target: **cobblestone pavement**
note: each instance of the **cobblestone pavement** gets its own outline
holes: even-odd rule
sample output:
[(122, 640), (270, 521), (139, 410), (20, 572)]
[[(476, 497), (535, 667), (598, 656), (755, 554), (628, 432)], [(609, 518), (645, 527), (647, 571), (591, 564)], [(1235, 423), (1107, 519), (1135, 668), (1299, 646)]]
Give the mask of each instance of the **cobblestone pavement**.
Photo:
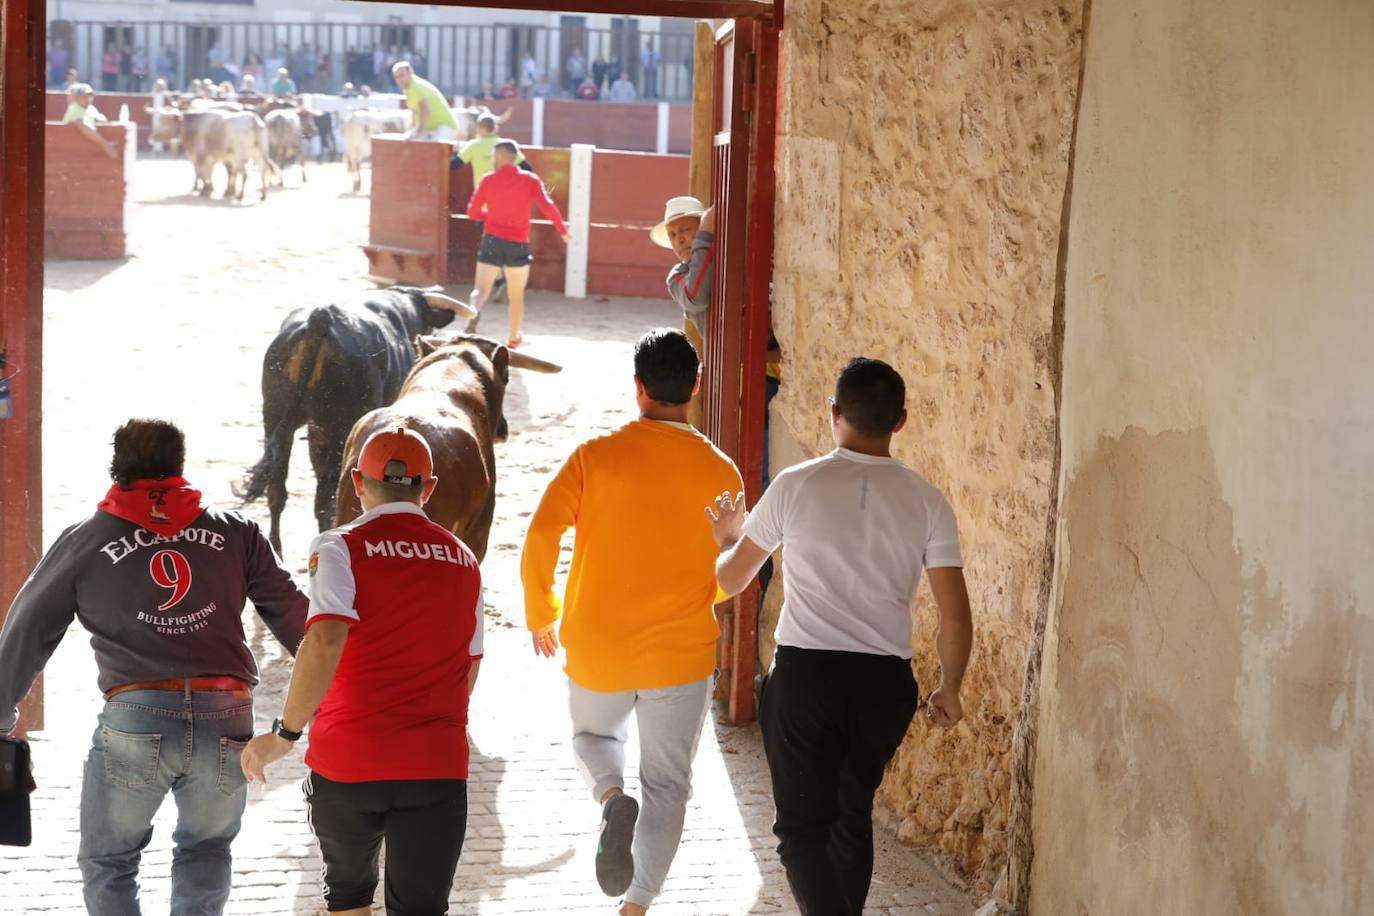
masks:
[[(263, 204), (208, 203), (184, 196), (190, 166), (183, 162), (145, 159), (136, 172), (128, 261), (108, 263), (54, 262), (47, 266), (45, 408), (45, 531), (47, 540), (92, 508), (108, 484), (103, 472), (111, 429), (129, 415), (169, 416), (188, 430), (188, 476), (213, 501), (232, 505), (229, 485), (257, 458), (261, 445), (259, 377), (261, 354), (286, 310), (359, 288), (368, 199), (347, 193), (339, 166), (315, 166), (308, 190), (292, 185)], [(500, 477), (497, 516), (485, 569), (489, 622), (487, 654), (472, 709), (473, 764), (468, 834), (452, 900), (453, 913), (613, 913), (614, 902), (598, 893), (591, 865), (598, 811), (572, 765), (563, 676), (555, 663), (534, 658), (521, 622), (516, 570), (524, 526), (547, 479), (576, 441), (626, 422), (631, 412), (630, 343), (641, 330), (678, 319), (666, 303), (640, 300), (572, 300), (536, 293), (527, 320), (528, 351), (566, 365), (558, 377), (516, 372), (506, 399), (512, 438), (497, 450)], [(771, 804), (757, 729), (716, 724), (703, 735), (683, 844), (655, 914), (794, 913), (770, 836)], [(85, 634), (75, 627), (47, 667), (47, 729), (32, 736), (38, 778), (35, 845), (28, 849), (0, 848), (0, 914), (80, 913), (80, 882), (75, 860), (80, 772), (98, 705), (94, 666)], [(304, 819), (299, 752), (269, 772), (269, 784), (253, 788), (235, 854), (234, 890), (227, 913), (257, 915), (322, 913), (318, 852)], [(905, 916), (969, 913), (972, 902), (913, 851), (882, 834), (870, 912)], [(286, 563), (301, 574), (312, 526), (313, 480), (303, 446), (295, 449), (284, 532)], [(158, 820), (140, 872), (146, 914), (167, 913), (173, 807), (167, 804)], [(279, 647), (253, 617), (253, 641), (265, 675), (255, 703), (261, 729), (280, 709), (290, 666)], [(497, 309), (484, 325), (500, 333), (505, 315)], [(265, 520), (264, 507), (247, 510)]]

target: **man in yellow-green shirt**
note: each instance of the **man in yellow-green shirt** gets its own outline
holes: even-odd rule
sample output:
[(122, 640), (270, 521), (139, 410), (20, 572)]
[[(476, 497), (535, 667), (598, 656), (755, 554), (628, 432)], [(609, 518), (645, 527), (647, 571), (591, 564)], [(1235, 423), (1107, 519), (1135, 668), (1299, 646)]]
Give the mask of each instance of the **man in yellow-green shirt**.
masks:
[(61, 121), (65, 124), (74, 125), (86, 138), (101, 148), (104, 153), (111, 158), (115, 158), (119, 155), (118, 148), (99, 134), (95, 128), (97, 124), (106, 123), (108, 119), (94, 106), (94, 91), (90, 85), (83, 83), (74, 83), (68, 89), (69, 105)]
[[(459, 160), (470, 165), (472, 169), (474, 190), (481, 182), (494, 168), (494, 148), (501, 139), (498, 133), (498, 120), (494, 115), (486, 114), (478, 117), (476, 124), (478, 137), (464, 145), (457, 154)], [(517, 157), (517, 165), (526, 161), (523, 152), (518, 152)]]
[(414, 118), (413, 126), (406, 136), (413, 138), (451, 141), (458, 139), (458, 125), (445, 97), (436, 86), (424, 79), (415, 75), (411, 64), (405, 61), (395, 63), (392, 71), (395, 82), (403, 91), (407, 106), (412, 111)]
[[(699, 381), (699, 357), (682, 330), (663, 328), (646, 333), (635, 345), (634, 368), (639, 419), (610, 434), (580, 444), (551, 481), (530, 524), (521, 564), (527, 621), (536, 653), (550, 658), (565, 645), (576, 761), (603, 812), (596, 862), (597, 879), (605, 894), (625, 897), (620, 916), (641, 916), (660, 892), (680, 840), (691, 783), (691, 767), (712, 694), (718, 625), (712, 610), (718, 594), (713, 562), (717, 552), (700, 499), (740, 490), (740, 476), (733, 462), (687, 423), (687, 408)], [(624, 794), (625, 743), (632, 714), (638, 722), (643, 817), (636, 800)], [(572, 562), (563, 603), (553, 589), (561, 537), (569, 527), (576, 529)]]

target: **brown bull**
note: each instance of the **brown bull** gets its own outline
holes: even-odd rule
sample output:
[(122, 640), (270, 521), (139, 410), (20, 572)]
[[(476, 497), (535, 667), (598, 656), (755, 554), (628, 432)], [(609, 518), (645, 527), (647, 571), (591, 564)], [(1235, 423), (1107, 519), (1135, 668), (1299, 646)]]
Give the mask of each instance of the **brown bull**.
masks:
[[(377, 430), (402, 426), (422, 434), (432, 449), (438, 486), (425, 509), (431, 519), (456, 534), (480, 560), (484, 559), (495, 508), (496, 476), (493, 442), (504, 441), (508, 432), (502, 404), (511, 366), (544, 373), (561, 372), (560, 366), (509, 349), (490, 339), (466, 335), (450, 337), (416, 337), (419, 360), (408, 375), (394, 404), (367, 413), (355, 423), (345, 447), (343, 469), (356, 468), (362, 445)], [(349, 474), (340, 474), (334, 525), (345, 524), (362, 514)]]

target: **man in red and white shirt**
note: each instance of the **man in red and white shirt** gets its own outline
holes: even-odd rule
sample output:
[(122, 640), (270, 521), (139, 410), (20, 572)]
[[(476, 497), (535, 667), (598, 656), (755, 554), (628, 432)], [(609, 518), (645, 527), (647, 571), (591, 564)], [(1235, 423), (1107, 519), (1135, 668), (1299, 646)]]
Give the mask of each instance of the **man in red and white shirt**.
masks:
[[(474, 285), (470, 299), (472, 307), (479, 310), (485, 303), (498, 276), (504, 271), (508, 290), (510, 332), (507, 345), (515, 349), (523, 342), (521, 328), (524, 306), (524, 295), (532, 259), (529, 246), (532, 204), (538, 206), (543, 216), (550, 220), (566, 244), (569, 233), (561, 215), (538, 176), (517, 167), (520, 151), (516, 141), (502, 139), (493, 148), (494, 170), (485, 176), (477, 186), (467, 211), (469, 219), (484, 221), (484, 232), (479, 249)], [(475, 331), (478, 319), (473, 317), (468, 326), (468, 333)]]
[(378, 856), (383, 840), (387, 848), (386, 906), (389, 913), (444, 914), (466, 828), (469, 749), (466, 735), (468, 698), (477, 676), (483, 641), (483, 600), (479, 566), (471, 550), (445, 528), (430, 521), (421, 509), (437, 485), (428, 443), (414, 431), (398, 428), (375, 433), (365, 444), (351, 477), (365, 513), (352, 523), (320, 534), (311, 547), (311, 604), (284, 711), (270, 733), (253, 739), (243, 753), (243, 770), (248, 779), (264, 780), (263, 767), (285, 755), (314, 715), (306, 761), (311, 771), (305, 782), (311, 822), (324, 858), (324, 893), (329, 913), (369, 914), (378, 880)]

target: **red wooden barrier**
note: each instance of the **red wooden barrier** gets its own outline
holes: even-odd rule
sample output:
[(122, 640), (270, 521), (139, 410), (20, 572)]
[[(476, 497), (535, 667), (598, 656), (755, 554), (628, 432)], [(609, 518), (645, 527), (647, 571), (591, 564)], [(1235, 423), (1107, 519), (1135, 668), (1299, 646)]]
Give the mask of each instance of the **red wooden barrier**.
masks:
[(640, 153), (598, 151), (593, 158), (592, 177), (591, 221), (587, 275), (587, 290), (590, 295), (661, 296), (666, 295), (665, 278), (674, 261), (674, 255), (650, 242), (649, 230), (661, 220), (664, 204), (669, 197), (686, 193), (689, 181), (690, 159), (684, 156), (662, 156)]
[[(389, 139), (374, 142), (372, 225), (367, 251), (374, 276), (417, 283), (446, 283), (461, 287), (472, 283), (481, 228), (465, 214), (473, 192), (471, 169), (464, 167), (450, 171), (446, 157), (431, 150), (440, 145)], [(664, 279), (674, 260), (671, 253), (650, 243), (648, 232), (661, 218), (664, 201), (688, 188), (689, 158), (597, 150), (593, 157), (587, 288), (588, 294), (658, 297), (665, 295)], [(534, 257), (529, 284), (532, 289), (563, 290), (567, 250), (550, 223), (535, 211), (532, 225), (531, 250)], [(566, 220), (571, 176), (571, 150), (527, 146), (524, 152)], [(441, 210), (446, 214), (441, 232), (436, 215)], [(446, 253), (442, 264), (432, 253), (441, 249)], [(430, 149), (421, 153), (406, 146)]]
[[(616, 103), (604, 101), (546, 100), (545, 106), (543, 145), (547, 147), (564, 147), (579, 143), (593, 144), (599, 148), (653, 153), (657, 150), (658, 106), (652, 103)], [(500, 133), (523, 144), (533, 143), (533, 100), (484, 100), (468, 98), (457, 100), (466, 105), (485, 105), (499, 116), (509, 110), (512, 116), (501, 128)], [(691, 149), (692, 116), (690, 104), (670, 104), (668, 151), (675, 154), (689, 154)]]
[(690, 155), (692, 143), (693, 127), (692, 105), (673, 105), (670, 107), (668, 153)]
[[(130, 119), (137, 127), (137, 141), (139, 149), (148, 149), (151, 130), (151, 115), (147, 110), (151, 105), (151, 94), (121, 94), (96, 92), (94, 106), (109, 120), (114, 121), (118, 116), (121, 104), (128, 104)], [(45, 118), (49, 121), (60, 121), (68, 108), (69, 100), (66, 93), (49, 91), (46, 95), (46, 107)]]
[(576, 143), (590, 144), (602, 149), (656, 151), (658, 115), (657, 105), (650, 104), (618, 103), (599, 101), (567, 101), (545, 104), (544, 142), (546, 146), (569, 146)]
[(644, 226), (646, 231), (661, 220), (666, 200), (670, 197), (688, 193), (690, 160), (687, 156), (664, 156), (642, 153), (597, 150), (593, 159), (591, 219), (593, 224)]
[(649, 239), (647, 228), (637, 227), (592, 225), (589, 237), (589, 255), (587, 273), (587, 292), (592, 295), (608, 295), (662, 298), (667, 296), (665, 279), (675, 261), (672, 253), (653, 244)]
[(369, 244), (364, 247), (372, 276), (390, 281), (426, 285), (446, 282), (448, 277), (449, 162), (452, 148), (448, 143), (379, 137), (372, 140), (372, 178)]
[[(124, 155), (112, 158), (106, 155), (74, 126), (48, 122), (45, 127), (44, 235), (46, 257), (61, 259), (118, 259), (126, 255), (125, 208), (127, 194)], [(126, 128), (116, 125), (101, 125), (98, 132), (122, 150), (127, 138)]]

